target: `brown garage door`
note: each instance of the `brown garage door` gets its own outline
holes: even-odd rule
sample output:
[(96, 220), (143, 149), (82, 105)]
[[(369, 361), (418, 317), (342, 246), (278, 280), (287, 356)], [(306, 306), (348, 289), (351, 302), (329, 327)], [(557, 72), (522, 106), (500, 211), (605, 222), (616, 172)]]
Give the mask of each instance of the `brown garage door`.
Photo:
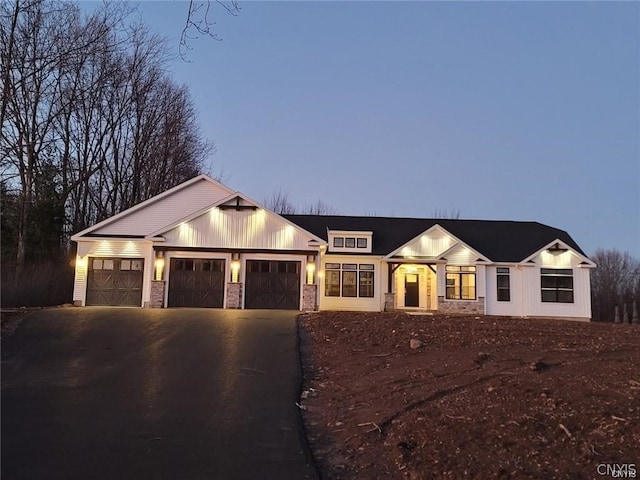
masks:
[(300, 262), (290, 261), (271, 261), (247, 260), (245, 308), (252, 309), (283, 309), (298, 310), (300, 306)]
[(224, 260), (210, 259), (176, 258), (172, 258), (170, 265), (168, 307), (197, 307), (222, 308), (224, 295)]
[(120, 258), (89, 258), (89, 265), (86, 304), (91, 305), (118, 306), (141, 306), (142, 296), (143, 275), (144, 259)]

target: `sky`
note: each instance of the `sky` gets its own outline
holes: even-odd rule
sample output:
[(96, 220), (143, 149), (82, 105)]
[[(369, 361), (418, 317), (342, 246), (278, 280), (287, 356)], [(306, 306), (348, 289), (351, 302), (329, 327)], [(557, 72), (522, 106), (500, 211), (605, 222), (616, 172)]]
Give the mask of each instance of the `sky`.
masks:
[(640, 260), (640, 2), (326, 2), (322, 1), (240, 2), (240, 14), (231, 16), (213, 2), (212, 12), (221, 41), (202, 38), (190, 42), (189, 63), (177, 57), (179, 38), (186, 18), (187, 2), (147, 1), (138, 3), (139, 18), (153, 31), (165, 36), (174, 59), (168, 65), (175, 82), (187, 85), (198, 109), (202, 132), (217, 146), (210, 162), (211, 172), (231, 187), (261, 203), (280, 190), (299, 208), (321, 199), (339, 214), (433, 218), (439, 212), (458, 212), (461, 218), (536, 221), (568, 231), (588, 255), (598, 248), (626, 250)]

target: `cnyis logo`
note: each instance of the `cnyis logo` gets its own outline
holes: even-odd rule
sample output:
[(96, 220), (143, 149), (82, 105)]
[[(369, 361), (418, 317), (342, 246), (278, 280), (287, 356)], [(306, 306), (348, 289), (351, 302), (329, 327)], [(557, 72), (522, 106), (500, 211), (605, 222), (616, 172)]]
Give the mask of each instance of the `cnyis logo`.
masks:
[(613, 478), (636, 478), (636, 465), (632, 463), (626, 464), (599, 464), (597, 467), (597, 473), (602, 476), (607, 476)]

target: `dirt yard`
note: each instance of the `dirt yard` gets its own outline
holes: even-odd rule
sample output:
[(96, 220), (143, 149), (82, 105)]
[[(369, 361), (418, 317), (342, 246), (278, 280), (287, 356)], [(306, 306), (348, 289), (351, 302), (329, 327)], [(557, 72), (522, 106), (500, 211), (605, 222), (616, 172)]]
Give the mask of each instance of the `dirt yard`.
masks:
[(324, 479), (406, 479), (455, 478), (571, 479), (612, 478), (598, 474), (599, 464), (633, 464), (640, 478), (640, 326), (588, 323), (553, 320), (482, 317), (412, 316), (405, 314), (327, 312), (302, 315), (300, 325), (304, 380), (301, 406), (311, 447)]

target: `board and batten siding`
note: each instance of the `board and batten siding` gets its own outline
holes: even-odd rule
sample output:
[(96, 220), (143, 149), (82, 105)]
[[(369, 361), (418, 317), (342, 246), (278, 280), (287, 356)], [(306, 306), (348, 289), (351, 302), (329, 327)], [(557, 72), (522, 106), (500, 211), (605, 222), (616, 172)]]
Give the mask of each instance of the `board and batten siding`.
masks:
[(151, 241), (135, 240), (104, 240), (78, 241), (76, 260), (73, 301), (80, 302), (84, 306), (86, 301), (87, 277), (90, 259), (98, 257), (115, 258), (144, 258), (142, 305), (150, 301), (151, 281), (154, 267), (153, 244)]
[(452, 247), (457, 242), (449, 235), (437, 227), (428, 232), (424, 233), (401, 248), (399, 255), (406, 257), (437, 257)]
[[(485, 283), (486, 298), (485, 307), (487, 315), (524, 316), (523, 289), (524, 269), (532, 269), (532, 267), (509, 265), (491, 265), (486, 267)], [(510, 301), (497, 301), (497, 268), (504, 268), (509, 267), (510, 295)]]
[[(580, 264), (583, 259), (570, 251), (560, 254), (550, 254), (545, 251), (536, 256), (531, 264), (514, 266), (510, 266), (510, 292), (511, 300), (507, 302), (497, 302), (497, 266), (487, 267), (487, 313), (491, 315), (508, 315), (530, 317), (557, 317), (576, 318), (586, 320), (591, 319), (590, 276), (590, 268)], [(573, 269), (573, 285), (574, 303), (542, 302), (541, 283), (541, 268), (556, 268)]]
[(162, 235), (166, 239), (162, 245), (199, 248), (213, 247), (220, 248), (280, 250), (310, 250), (308, 242), (313, 239), (297, 228), (282, 220), (282, 218), (263, 209), (251, 210), (241, 210), (212, 208), (211, 210), (170, 230)]
[(142, 208), (131, 212), (99, 228), (91, 233), (98, 235), (149, 235), (165, 226), (173, 224), (193, 213), (203, 209), (221, 200), (229, 195), (229, 190), (225, 190), (221, 186), (204, 179), (202, 179), (182, 189), (174, 192), (158, 201), (150, 203)]
[[(380, 257), (345, 255), (336, 255), (332, 254), (321, 258), (321, 273), (318, 277), (319, 289), (319, 310), (365, 311), (382, 311), (384, 304), (384, 296), (381, 292), (386, 291), (387, 285), (387, 275), (382, 273), (387, 267), (386, 263), (382, 263)], [(325, 296), (325, 281), (326, 263), (374, 264), (374, 296), (370, 298), (352, 297), (329, 297)]]

